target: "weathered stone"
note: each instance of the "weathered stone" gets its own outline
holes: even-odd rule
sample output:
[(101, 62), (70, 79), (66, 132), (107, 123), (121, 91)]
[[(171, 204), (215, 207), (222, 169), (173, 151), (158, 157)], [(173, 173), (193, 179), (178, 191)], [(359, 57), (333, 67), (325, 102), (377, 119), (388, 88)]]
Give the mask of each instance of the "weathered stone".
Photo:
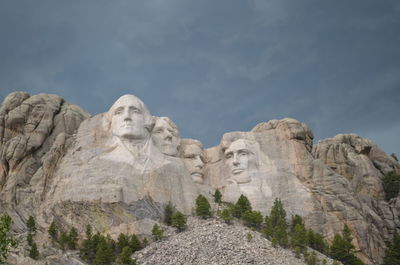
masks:
[[(353, 134), (343, 134), (319, 142), (313, 146), (313, 133), (307, 125), (290, 118), (260, 123), (249, 132), (232, 132), (224, 134), (220, 145), (203, 150), (202, 143), (193, 139), (180, 139), (179, 130), (168, 117), (153, 117), (141, 100), (131, 95), (124, 95), (105, 113), (91, 117), (78, 107), (67, 103), (58, 96), (42, 94), (33, 96), (23, 92), (16, 92), (7, 96), (0, 108), (0, 213), (8, 212), (14, 218), (16, 232), (26, 232), (25, 223), (29, 215), (34, 215), (41, 230), (45, 231), (54, 219), (64, 229), (74, 225), (82, 235), (87, 224), (91, 223), (95, 231), (111, 234), (115, 238), (121, 233), (150, 234), (152, 225), (162, 218), (165, 205), (170, 201), (176, 209), (186, 214), (192, 213), (195, 199), (200, 192), (211, 201), (213, 192), (218, 188), (223, 194), (223, 200), (234, 203), (242, 193), (248, 197), (254, 209), (268, 215), (276, 197), (281, 199), (289, 216), (299, 213), (304, 219), (306, 225), (323, 234), (329, 239), (342, 230), (344, 223), (349, 226), (354, 237), (353, 243), (358, 251), (357, 255), (370, 265), (382, 263), (385, 244), (400, 227), (400, 196), (386, 203), (381, 181), (383, 175), (391, 171), (400, 172), (400, 165), (394, 158), (386, 154), (370, 141)], [(60, 258), (60, 254), (52, 253), (51, 247), (43, 247), (47, 261), (66, 265), (65, 260), (79, 262), (74, 255)], [(256, 258), (244, 254), (238, 258), (238, 264), (245, 262), (256, 262)], [(173, 262), (188, 262), (190, 255), (181, 259), (172, 256), (165, 264), (178, 264)], [(198, 259), (199, 264), (209, 264), (217, 261), (216, 257)], [(38, 241), (46, 243), (49, 239), (45, 233), (38, 233)], [(228, 256), (227, 244), (220, 253)], [(150, 257), (145, 264), (154, 264)], [(23, 258), (16, 254), (17, 260)]]

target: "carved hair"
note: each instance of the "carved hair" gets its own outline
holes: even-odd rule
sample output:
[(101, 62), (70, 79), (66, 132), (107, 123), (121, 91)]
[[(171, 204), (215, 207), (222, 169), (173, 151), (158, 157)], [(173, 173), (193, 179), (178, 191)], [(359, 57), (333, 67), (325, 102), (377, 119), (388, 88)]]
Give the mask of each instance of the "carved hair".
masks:
[(191, 145), (196, 145), (202, 150), (203, 150), (203, 146), (201, 142), (197, 140), (193, 139), (183, 138), (185, 139), (181, 139), (180, 148), (179, 156), (183, 158), (185, 147)]
[(156, 124), (158, 120), (163, 120), (175, 131), (175, 135), (176, 137), (180, 137), (179, 131), (178, 128), (174, 122), (168, 117), (153, 117), (156, 119), (155, 124)]

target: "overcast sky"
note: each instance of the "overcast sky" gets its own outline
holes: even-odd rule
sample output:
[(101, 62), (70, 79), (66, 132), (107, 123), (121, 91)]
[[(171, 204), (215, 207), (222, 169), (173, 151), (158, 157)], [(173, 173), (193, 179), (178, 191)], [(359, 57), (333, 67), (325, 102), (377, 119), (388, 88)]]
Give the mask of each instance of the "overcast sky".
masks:
[(388, 153), (400, 153), (400, 0), (156, 0), (20, 0), (0, 1), (0, 101), (11, 92), (21, 90), (32, 94), (43, 93), (56, 94), (94, 114), (105, 112), (117, 98), (124, 94), (134, 94), (144, 101), (153, 115), (170, 117), (177, 123), (183, 137), (200, 139), (206, 147), (217, 145), (225, 132), (238, 130), (247, 131), (260, 122), (287, 117), (294, 118), (311, 126), (315, 136), (314, 142), (341, 133), (354, 133), (374, 141)]

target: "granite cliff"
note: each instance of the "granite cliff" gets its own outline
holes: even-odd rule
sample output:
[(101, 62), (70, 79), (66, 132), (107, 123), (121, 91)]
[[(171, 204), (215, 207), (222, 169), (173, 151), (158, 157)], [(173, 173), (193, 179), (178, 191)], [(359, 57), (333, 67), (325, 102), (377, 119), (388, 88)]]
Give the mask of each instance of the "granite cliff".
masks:
[(0, 213), (7, 213), (14, 218), (16, 232), (26, 232), (25, 222), (30, 215), (35, 216), (43, 236), (37, 236), (45, 243), (47, 239), (45, 232), (53, 219), (65, 226), (75, 225), (81, 234), (89, 222), (96, 230), (116, 237), (120, 233), (149, 234), (152, 226), (162, 218), (164, 206), (170, 201), (177, 209), (188, 215), (192, 213), (195, 199), (200, 193), (209, 198), (216, 188), (222, 191), (224, 201), (235, 202), (242, 193), (249, 198), (254, 208), (265, 215), (269, 212), (276, 197), (281, 199), (289, 215), (298, 214), (303, 217), (307, 226), (321, 233), (330, 240), (347, 224), (352, 231), (359, 258), (370, 264), (381, 264), (386, 243), (400, 228), (400, 197), (386, 201), (382, 185), (383, 175), (391, 171), (400, 172), (400, 164), (392, 157), (387, 155), (373, 143), (354, 134), (338, 135), (333, 138), (320, 141), (314, 145), (312, 130), (305, 124), (290, 118), (260, 123), (249, 132), (229, 132), (223, 136), (219, 145), (205, 150), (199, 141), (192, 139), (181, 139), (176, 125), (168, 117), (153, 117), (141, 100), (131, 95), (122, 96), (107, 112), (93, 116), (55, 95), (40, 94), (32, 96), (23, 92), (15, 92), (5, 98), (0, 108)]

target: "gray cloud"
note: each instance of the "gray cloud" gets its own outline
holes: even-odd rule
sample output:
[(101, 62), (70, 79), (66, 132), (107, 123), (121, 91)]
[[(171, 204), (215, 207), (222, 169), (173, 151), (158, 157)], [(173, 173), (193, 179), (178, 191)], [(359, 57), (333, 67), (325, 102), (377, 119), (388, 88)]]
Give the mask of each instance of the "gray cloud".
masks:
[(399, 153), (400, 143), (397, 138), (400, 133), (400, 49), (400, 6), (396, 0), (370, 0), (322, 1), (312, 0), (192, 1), (177, 0), (165, 1), (159, 0), (137, 1), (119, 0), (57, 1), (51, 0), (34, 1), (1, 1), (0, 6), (0, 100), (12, 91), (23, 90), (33, 93), (55, 93), (95, 114), (106, 111), (119, 96), (128, 93), (135, 94), (145, 102), (153, 114), (171, 117), (178, 125), (183, 136), (200, 139), (206, 146), (217, 145), (223, 133), (233, 130), (249, 130), (259, 122), (286, 117), (293, 117), (310, 125), (317, 139), (331, 137), (338, 133), (354, 133), (370, 138), (390, 153)]

